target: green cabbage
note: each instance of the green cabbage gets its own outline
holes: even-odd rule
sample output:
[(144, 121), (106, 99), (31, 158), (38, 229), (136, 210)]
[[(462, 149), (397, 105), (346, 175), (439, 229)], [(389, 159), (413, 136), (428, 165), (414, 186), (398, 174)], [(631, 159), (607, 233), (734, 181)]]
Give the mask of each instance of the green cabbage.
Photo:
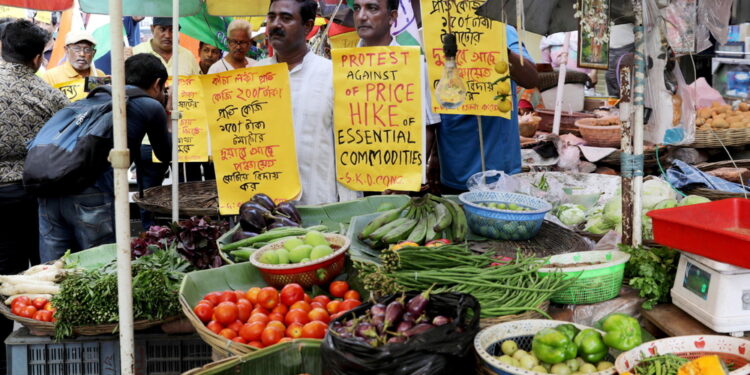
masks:
[(667, 199), (662, 201), (661, 201), (654, 206), (653, 210), (659, 209), (663, 209), (676, 207), (679, 205), (678, 204), (677, 200), (673, 199)]
[(622, 200), (621, 196), (617, 195), (606, 202), (603, 212), (604, 218), (613, 228), (622, 222)]
[(614, 226), (606, 220), (602, 214), (594, 214), (588, 218), (586, 223), (585, 230), (591, 233), (596, 234), (605, 234), (610, 230), (614, 228)]
[(711, 202), (710, 199), (701, 196), (693, 195), (688, 195), (681, 200), (678, 205), (679, 206), (694, 205), (692, 204), (706, 203)]
[(669, 199), (676, 199), (676, 195), (669, 184), (665, 181), (660, 179), (652, 179), (644, 182), (641, 196), (642, 198), (642, 207), (649, 210), (654, 208), (661, 201)]
[(581, 205), (573, 204), (563, 204), (556, 209), (555, 214), (562, 223), (569, 226), (575, 226), (586, 221), (585, 207)]

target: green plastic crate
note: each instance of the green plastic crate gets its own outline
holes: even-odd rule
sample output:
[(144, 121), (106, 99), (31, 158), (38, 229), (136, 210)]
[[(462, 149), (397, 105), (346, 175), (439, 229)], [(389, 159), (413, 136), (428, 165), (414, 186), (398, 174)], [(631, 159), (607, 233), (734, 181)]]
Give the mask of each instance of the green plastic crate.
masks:
[(291, 342), (279, 344), (270, 347), (253, 353), (216, 362), (188, 372), (184, 375), (234, 375), (238, 374), (247, 375), (296, 375), (301, 374), (322, 375), (322, 359), (320, 351), (321, 340), (298, 339)]
[[(629, 254), (615, 250), (607, 250), (603, 251), (588, 251), (568, 253), (552, 256), (549, 260), (549, 264), (569, 264), (591, 262), (604, 262), (599, 264), (561, 269), (567, 278), (577, 278), (573, 285), (556, 293), (549, 299), (553, 302), (564, 304), (591, 304), (608, 300), (618, 296), (622, 285), (625, 264), (630, 258)], [(557, 269), (554, 268), (540, 268), (539, 275), (545, 275)]]

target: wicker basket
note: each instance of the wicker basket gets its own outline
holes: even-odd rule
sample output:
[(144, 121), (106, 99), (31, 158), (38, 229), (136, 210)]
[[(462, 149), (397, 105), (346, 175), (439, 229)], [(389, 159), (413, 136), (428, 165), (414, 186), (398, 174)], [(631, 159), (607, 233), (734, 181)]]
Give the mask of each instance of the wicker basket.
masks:
[[(215, 180), (205, 181), (185, 182), (179, 184), (179, 214), (187, 216), (215, 216), (219, 215), (218, 202), (218, 194)], [(149, 211), (164, 214), (171, 214), (172, 210), (172, 198), (171, 193), (172, 185), (164, 185), (145, 189), (142, 197), (138, 194), (133, 194), (133, 199), (139, 207)]]
[[(581, 135), (579, 128), (575, 126), (575, 122), (580, 119), (587, 118), (592, 118), (596, 116), (589, 113), (561, 111), (560, 129), (559, 132), (561, 134), (570, 133), (580, 137)], [(542, 118), (538, 126), (538, 131), (552, 132), (554, 116), (554, 109), (538, 109), (534, 111)]]
[[(702, 196), (712, 200), (718, 200), (732, 198), (745, 198), (745, 194), (741, 193), (735, 193), (715, 190), (704, 187), (698, 187), (694, 188), (690, 188), (684, 189), (686, 193)], [(750, 168), (750, 160), (746, 159), (741, 160), (729, 161), (725, 161), (710, 163), (704, 163), (695, 166), (697, 168), (704, 172), (713, 170), (724, 167), (729, 168), (734, 168), (735, 164), (739, 168)]]
[[(548, 317), (544, 315), (538, 311), (534, 310), (530, 310), (520, 314), (502, 316), (490, 318), (484, 318), (480, 319), (479, 324), (482, 329), (498, 324), (513, 321), (535, 319), (544, 319)], [(538, 306), (538, 310), (542, 311), (546, 313), (549, 307), (549, 301), (545, 301), (540, 305)]]
[[(600, 147), (614, 147), (618, 148), (621, 144), (621, 124), (619, 119), (614, 117), (597, 119), (593, 118), (586, 118), (577, 120), (575, 124), (579, 129), (582, 136), (589, 146)], [(603, 121), (611, 123), (616, 121), (617, 125), (598, 125), (597, 122), (601, 123)]]
[[(55, 335), (55, 324), (51, 322), (44, 322), (28, 318), (21, 317), (12, 313), (10, 309), (4, 303), (0, 303), (0, 314), (11, 320), (13, 320), (28, 328), (33, 335), (40, 336), (51, 336)], [(93, 336), (109, 334), (117, 332), (119, 324), (108, 324), (88, 326), (78, 326), (73, 328), (73, 335), (84, 336)], [(165, 319), (155, 321), (141, 320), (133, 322), (133, 327), (135, 331), (145, 330), (169, 322), (179, 319), (179, 314)]]
[(539, 233), (534, 238), (524, 241), (502, 241), (498, 240), (478, 241), (470, 241), (469, 244), (470, 249), (479, 253), (485, 253), (489, 252), (498, 256), (515, 257), (518, 252), (537, 257), (545, 257), (573, 251), (580, 251), (589, 250), (591, 246), (584, 237), (571, 230), (567, 229), (546, 220), (542, 225)]
[[(339, 248), (330, 255), (307, 262), (296, 264), (282, 264), (278, 265), (266, 264), (259, 261), (263, 253), (283, 248), (285, 242), (279, 241), (267, 245), (253, 252), (250, 258), (250, 263), (259, 269), (264, 280), (271, 286), (280, 288), (290, 283), (298, 283), (304, 288), (310, 288), (314, 285), (321, 285), (326, 284), (343, 271), (345, 263), (346, 253), (350, 245), (350, 241), (348, 237), (339, 234), (328, 233), (324, 234), (327, 241)], [(300, 240), (304, 236), (298, 236)]]
[(235, 355), (242, 355), (258, 351), (255, 347), (230, 340), (211, 331), (204, 324), (195, 314), (183, 296), (179, 295), (179, 301), (184, 314), (188, 319), (202, 340), (208, 344), (222, 357), (229, 357)]
[[(499, 348), (499, 344), (506, 340), (512, 339), (518, 344), (518, 348), (528, 351), (531, 351), (531, 342), (534, 335), (542, 329), (555, 327), (561, 324), (566, 324), (571, 323), (564, 321), (530, 319), (532, 320), (521, 320), (498, 324), (484, 329), (477, 334), (474, 341), (474, 348), (477, 354), (481, 359), (478, 367), (481, 374), (501, 374), (524, 375), (543, 375), (540, 373), (514, 367), (500, 362), (492, 355), (487, 350), (494, 351)], [(616, 374), (615, 367), (606, 370), (593, 373), (591, 375), (612, 375)], [(585, 326), (573, 323), (577, 328), (582, 330), (590, 327)], [(610, 353), (604, 360), (614, 358)]]
[(615, 362), (615, 367), (619, 373), (631, 370), (643, 358), (657, 355), (672, 354), (691, 360), (706, 355), (718, 355), (725, 364), (734, 366), (734, 370), (729, 375), (745, 375), (750, 373), (750, 350), (746, 350), (749, 343), (746, 339), (727, 336), (710, 335), (704, 336), (693, 335), (695, 336), (683, 336), (667, 338), (648, 342), (619, 355)]
[(740, 146), (750, 144), (750, 128), (738, 128), (736, 129), (712, 130), (696, 130), (694, 142), (686, 147), (699, 148), (721, 148), (722, 146)]

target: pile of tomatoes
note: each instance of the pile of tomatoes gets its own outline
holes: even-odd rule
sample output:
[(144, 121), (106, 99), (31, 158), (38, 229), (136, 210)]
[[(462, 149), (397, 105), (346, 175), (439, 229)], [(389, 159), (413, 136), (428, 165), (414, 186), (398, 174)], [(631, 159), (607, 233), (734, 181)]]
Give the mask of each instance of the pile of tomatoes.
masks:
[(19, 296), (11, 301), (11, 312), (16, 315), (26, 318), (47, 322), (55, 322), (54, 314), (56, 310), (48, 299), (42, 297), (38, 297), (32, 300), (26, 296)]
[(236, 291), (210, 292), (194, 307), (193, 311), (209, 330), (230, 340), (256, 347), (261, 348), (298, 338), (322, 339), (325, 335), (330, 320), (361, 304), (359, 292), (350, 289), (345, 281), (336, 281), (331, 283), (329, 290), (334, 299), (321, 295), (311, 298), (298, 283), (286, 284), (280, 291), (272, 287), (259, 288), (255, 287), (245, 291)]

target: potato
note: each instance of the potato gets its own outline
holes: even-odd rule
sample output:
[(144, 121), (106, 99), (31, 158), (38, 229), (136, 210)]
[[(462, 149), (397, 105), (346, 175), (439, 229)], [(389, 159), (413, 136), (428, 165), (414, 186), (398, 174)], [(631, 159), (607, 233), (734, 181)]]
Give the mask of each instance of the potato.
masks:
[(750, 111), (750, 104), (742, 102), (741, 104), (740, 102), (738, 109), (740, 110), (738, 111), (746, 112)]
[(715, 129), (725, 129), (729, 128), (729, 124), (725, 119), (721, 118), (714, 120), (711, 126)]

